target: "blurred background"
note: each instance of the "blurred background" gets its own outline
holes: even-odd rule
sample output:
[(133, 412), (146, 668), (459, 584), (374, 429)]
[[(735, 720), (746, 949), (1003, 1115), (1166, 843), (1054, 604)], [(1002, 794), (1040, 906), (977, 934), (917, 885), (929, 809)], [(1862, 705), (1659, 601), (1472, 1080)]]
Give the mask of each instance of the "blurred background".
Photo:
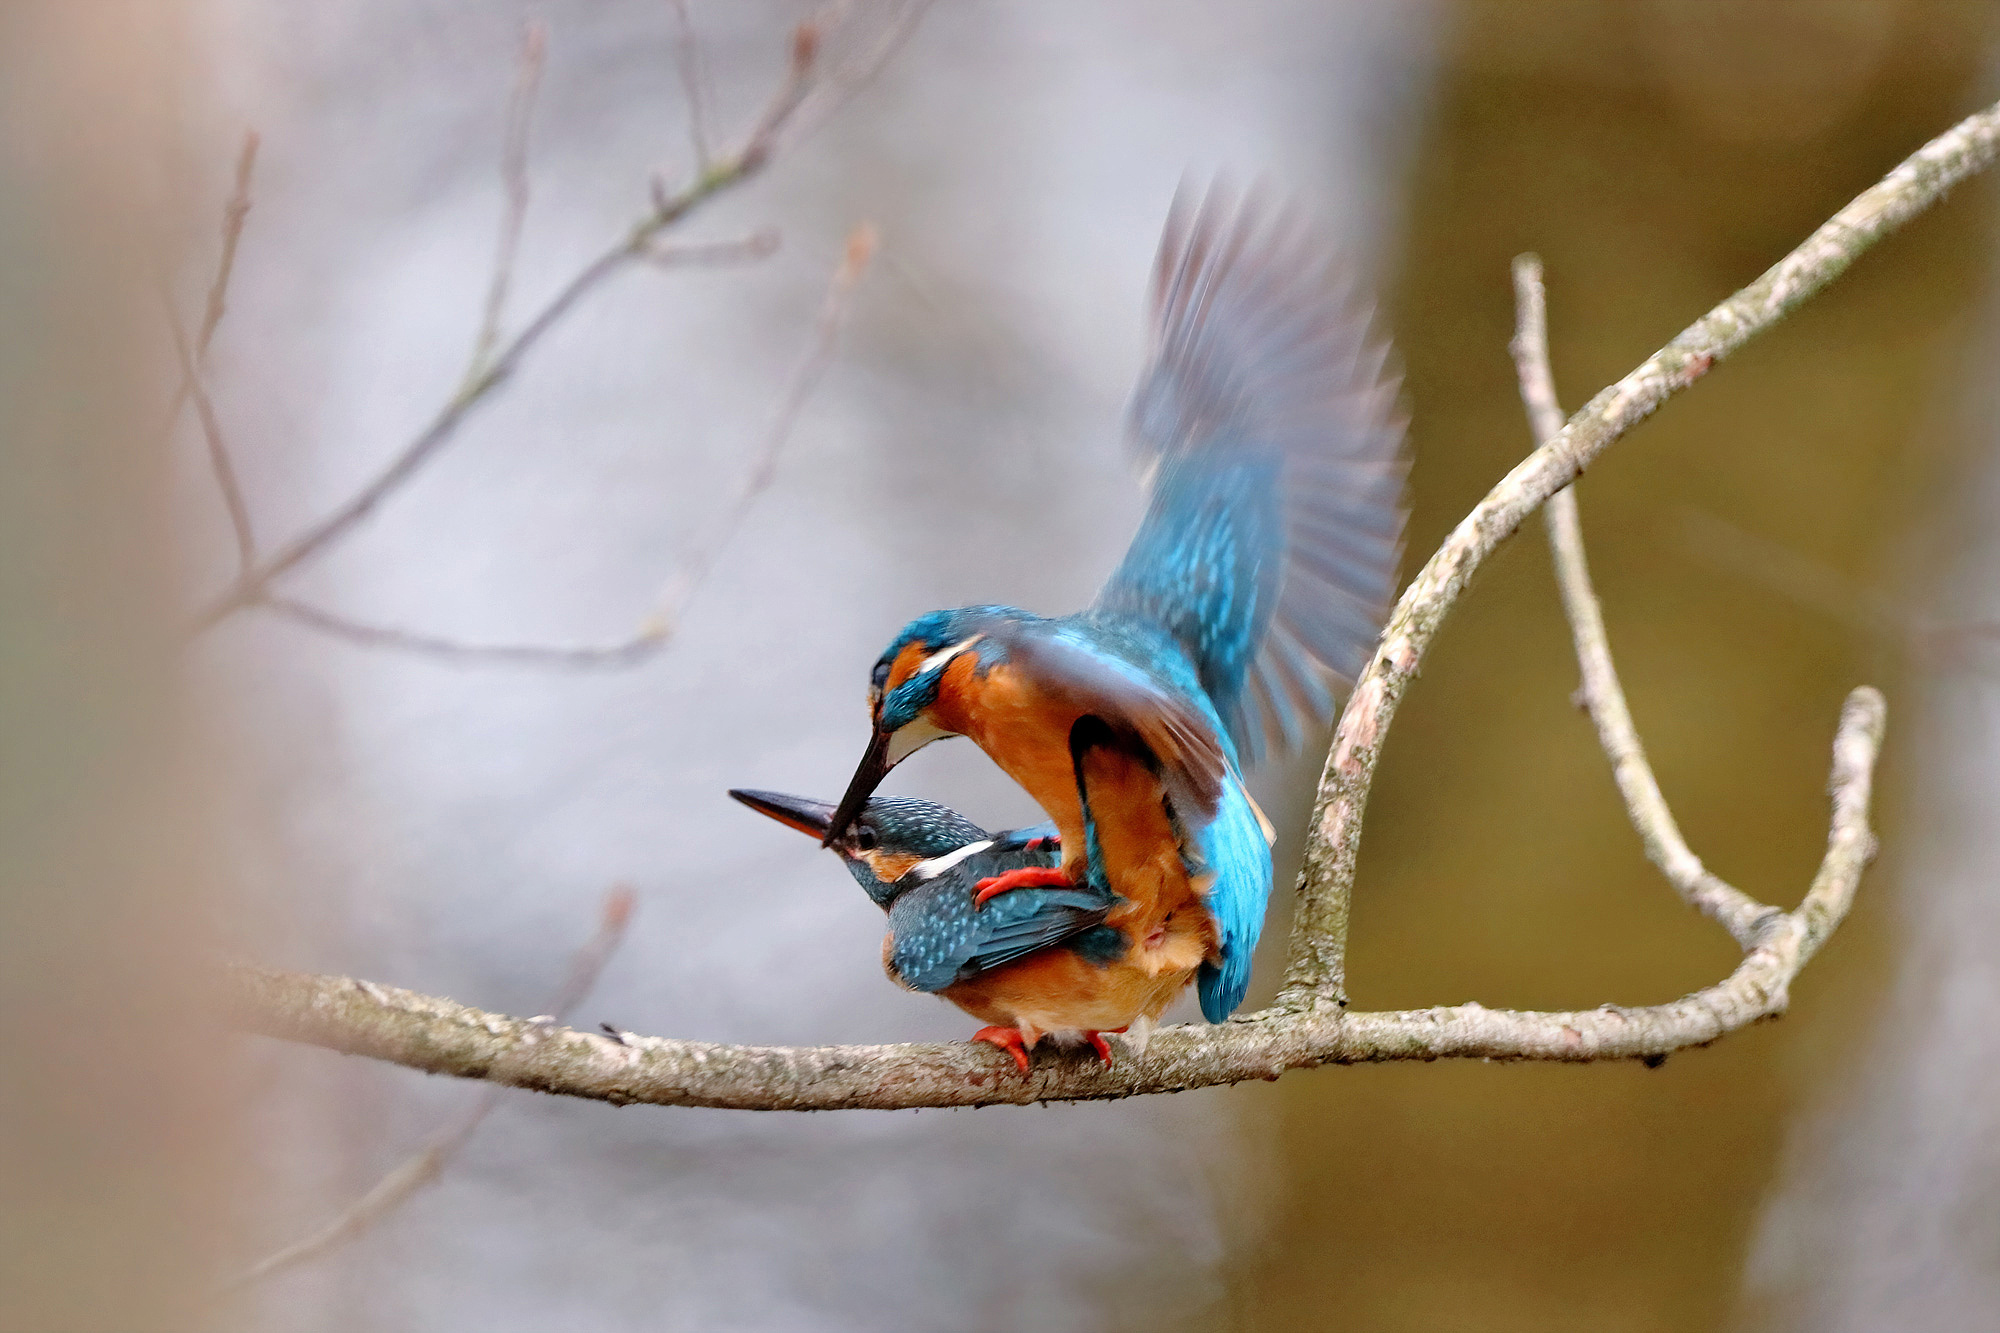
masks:
[[(515, 325), (693, 167), (677, 6), (655, 0), (384, 0), (312, 9), (248, 0), (102, 4), (7, 7), (0, 255), (11, 446), (1, 758), (18, 801), (4, 855), (13, 1038), (32, 1059), (67, 1059), (58, 979), (153, 975), (76, 938), (138, 940), (144, 963), (234, 954), (391, 983), (517, 1014), (543, 1011), (614, 882), (638, 889), (634, 925), (575, 1022), (713, 1040), (788, 1043), (962, 1038), (964, 1016), (881, 978), (880, 916), (825, 853), (722, 797), (736, 784), (836, 796), (861, 748), (865, 670), (910, 614), (975, 600), (1074, 609), (1114, 565), (1141, 507), (1118, 440), (1157, 229), (1183, 176), (1268, 177), (1343, 237), (1399, 348), (1413, 433), (1411, 568), (1529, 445), (1508, 356), (1513, 254), (1545, 257), (1557, 384), (1571, 409), (1763, 268), (1912, 149), (1997, 95), (1994, 8), (1981, 2), (1463, 0), (936, 4), (875, 76), (753, 182), (693, 215), (675, 240), (783, 235), (760, 264), (630, 271), (571, 314), (426, 471), (284, 587), (351, 620), (477, 643), (606, 644), (632, 635), (689, 561), (715, 560), (664, 651), (622, 670), (536, 668), (354, 644), (254, 609), (229, 617), (175, 667), (157, 620), (227, 584), (235, 550), (192, 414), (158, 447), (175, 376), (149, 274), (114, 257), (161, 253), (184, 322), (197, 323), (242, 134), (262, 136), (251, 207), (207, 376), (262, 541), (299, 533), (377, 472), (458, 387), (478, 326), (504, 194), (499, 160), (525, 23), (547, 31), (512, 318)], [(1847, 925), (1797, 984), (1789, 1017), (1648, 1068), (1443, 1064), (1319, 1070), (1260, 1085), (1093, 1106), (799, 1117), (627, 1108), (510, 1093), (435, 1182), (342, 1247), (215, 1301), (217, 1280), (318, 1229), (479, 1098), (479, 1088), (259, 1039), (170, 1063), (156, 1112), (87, 1080), (77, 1108), (9, 1102), (8, 1196), (76, 1205), (6, 1239), (12, 1326), (328, 1329), (1967, 1329), (2000, 1325), (2000, 990), (1995, 681), (1995, 209), (1980, 182), (1874, 251), (1832, 290), (1619, 444), (1578, 486), (1600, 592), (1639, 726), (1692, 847), (1747, 892), (1790, 905), (1821, 854), (1829, 741), (1844, 692), (1874, 682), (1892, 702), (1878, 862)], [(1355, 900), (1349, 984), (1359, 1006), (1651, 1004), (1722, 977), (1736, 952), (1645, 864), (1586, 720), (1542, 541), (1528, 531), (1496, 556), (1440, 641), (1385, 753)], [(690, 1), (712, 141), (733, 143), (771, 96), (802, 3)], [(711, 545), (783, 410), (852, 228), (880, 234), (833, 359), (739, 530)], [(936, 746), (894, 780), (999, 827), (1034, 813), (971, 746)], [(1258, 776), (1288, 876), (1324, 742)], [(855, 0), (828, 39), (833, 64), (874, 49), (900, 11)], [(110, 1245), (150, 1262), (95, 1288), (53, 1257)], [(127, 1146), (87, 1191), (51, 1168), (93, 1134)], [(1252, 1004), (1274, 992), (1287, 930), (1276, 905)], [(143, 216), (140, 238), (82, 223)]]

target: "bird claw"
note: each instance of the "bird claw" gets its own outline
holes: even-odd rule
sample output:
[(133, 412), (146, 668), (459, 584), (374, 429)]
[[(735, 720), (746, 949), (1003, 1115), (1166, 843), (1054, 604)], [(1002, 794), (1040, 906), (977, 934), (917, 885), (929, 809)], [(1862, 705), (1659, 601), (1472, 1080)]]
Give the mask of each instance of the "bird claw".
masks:
[(975, 884), (974, 905), (979, 907), (995, 895), (1015, 889), (1034, 887), (1074, 887), (1074, 882), (1059, 868), (1025, 867), (1007, 871), (1000, 875), (981, 879)]
[(1095, 1031), (1087, 1031), (1083, 1034), (1104, 1065), (1111, 1066), (1116, 1063), (1114, 1054), (1103, 1032)]
[(971, 1041), (989, 1043), (1011, 1054), (1023, 1075), (1030, 1071), (1030, 1059), (1023, 1035), (1017, 1028), (988, 1026), (980, 1029), (972, 1036)]

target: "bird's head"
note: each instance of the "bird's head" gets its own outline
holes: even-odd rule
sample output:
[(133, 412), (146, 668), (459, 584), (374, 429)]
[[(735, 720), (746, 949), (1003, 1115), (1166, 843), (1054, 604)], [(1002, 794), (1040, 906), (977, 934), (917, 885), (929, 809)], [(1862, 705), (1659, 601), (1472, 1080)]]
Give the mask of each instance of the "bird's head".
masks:
[(948, 719), (957, 712), (955, 695), (983, 670), (982, 647), (997, 615), (1020, 615), (1008, 608), (974, 607), (930, 613), (907, 624), (873, 666), (868, 695), (872, 727), (870, 743), (829, 825), (825, 845), (832, 846), (884, 778), (901, 761), (933, 741), (959, 734)]
[(838, 836), (828, 836), (835, 807), (827, 802), (776, 792), (733, 789), (728, 794), (744, 805), (819, 840), (837, 853), (858, 883), (880, 907), (888, 908), (899, 893), (898, 883), (920, 862), (951, 853), (969, 844), (987, 839), (988, 833), (947, 806), (914, 798), (874, 797), (866, 800), (859, 812)]

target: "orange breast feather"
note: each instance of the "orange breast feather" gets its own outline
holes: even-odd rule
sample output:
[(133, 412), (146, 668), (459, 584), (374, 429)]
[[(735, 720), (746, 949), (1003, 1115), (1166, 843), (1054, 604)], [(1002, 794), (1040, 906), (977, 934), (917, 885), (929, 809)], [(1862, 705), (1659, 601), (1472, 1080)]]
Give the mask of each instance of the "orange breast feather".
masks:
[(1058, 826), (1065, 854), (1065, 869), (1080, 879), (1084, 857), (1083, 822), (1069, 746), (1069, 733), (1079, 715), (1074, 705), (1051, 698), (1030, 675), (1004, 662), (993, 665), (982, 678), (976, 674), (976, 655), (969, 653), (949, 664), (932, 712), (939, 724), (970, 738), (1033, 798)]
[(1067, 948), (1054, 948), (947, 989), (943, 994), (984, 1023), (1019, 1028), (1031, 1043), (1037, 1033), (1122, 1030), (1138, 1018), (1156, 1019), (1193, 978), (1196, 968), (1216, 948), (1213, 924), (1183, 867), (1158, 780), (1135, 756), (1101, 748), (1086, 755), (1084, 776), (1099, 834), (1104, 867), (1122, 901), (1105, 922), (1123, 932), (1128, 944), (1125, 956), (1107, 963), (1093, 961)]
[(1212, 921), (1189, 877), (1180, 851), (1179, 836), (1167, 809), (1165, 794), (1156, 775), (1139, 756), (1102, 746), (1084, 754), (1081, 773), (1098, 839), (1102, 868), (1113, 891), (1125, 900), (1106, 920), (1130, 934), (1140, 965), (1153, 972), (1172, 971), (1191, 972), (1216, 947)]
[(1030, 1046), (1043, 1034), (1116, 1031), (1127, 1027), (1138, 1017), (1156, 1018), (1184, 988), (1192, 974), (1152, 973), (1128, 961), (1101, 965), (1059, 946), (947, 989), (941, 994), (985, 1024), (1019, 1029)]

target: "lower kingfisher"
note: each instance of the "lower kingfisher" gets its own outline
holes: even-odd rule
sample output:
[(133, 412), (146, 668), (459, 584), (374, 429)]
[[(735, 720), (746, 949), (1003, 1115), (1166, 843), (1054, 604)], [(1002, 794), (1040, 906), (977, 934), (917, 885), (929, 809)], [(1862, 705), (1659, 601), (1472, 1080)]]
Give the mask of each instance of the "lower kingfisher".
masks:
[[(1062, 858), (1053, 824), (992, 835), (947, 807), (916, 799), (874, 797), (829, 845), (889, 919), (882, 960), (889, 977), (910, 990), (940, 994), (986, 1024), (973, 1038), (1008, 1050), (1024, 1072), (1041, 1037), (1088, 1042), (1107, 1065), (1114, 1060), (1105, 1033), (1125, 1033), (1141, 1049), (1153, 1023), (1186, 986), (1215, 945), (1209, 919), (1184, 884), (1179, 895), (1154, 891), (1134, 900), (1114, 892), (1103, 873), (1088, 872), (1084, 884), (1018, 888), (988, 903), (982, 900), (979, 887), (1014, 870), (1055, 868)], [(1076, 766), (1089, 839), (1107, 836), (1089, 815), (1093, 796), (1127, 800), (1120, 787), (1135, 777), (1106, 730), (1088, 721), (1076, 728)], [(799, 831), (825, 839), (835, 807), (829, 803), (773, 792), (731, 790), (734, 799)]]
[[(846, 837), (887, 772), (920, 747), (947, 736), (969, 736), (1040, 804), (1059, 830), (1062, 865), (1017, 867), (990, 878), (977, 895), (1100, 884), (1130, 903), (1191, 903), (1207, 943), (1198, 968), (1202, 1014), (1218, 1023), (1242, 1003), (1272, 881), (1269, 828), (1242, 785), (1241, 768), (1268, 740), (1295, 747), (1307, 724), (1331, 720), (1334, 684), (1350, 685), (1371, 652), (1394, 590), (1404, 516), (1405, 437), (1388, 351), (1327, 248), (1292, 210), (1217, 185), (1197, 205), (1183, 189), (1166, 223), (1153, 278), (1152, 354), (1128, 413), (1128, 432), (1146, 473), (1150, 504), (1123, 560), (1090, 609), (1054, 619), (995, 604), (932, 612), (907, 624), (875, 664), (870, 680), (871, 742), (823, 836), (830, 847)], [(1097, 771), (1090, 819), (1079, 797), (1079, 752)], [(1073, 754), (1076, 728), (1089, 719), (1089, 745)]]

